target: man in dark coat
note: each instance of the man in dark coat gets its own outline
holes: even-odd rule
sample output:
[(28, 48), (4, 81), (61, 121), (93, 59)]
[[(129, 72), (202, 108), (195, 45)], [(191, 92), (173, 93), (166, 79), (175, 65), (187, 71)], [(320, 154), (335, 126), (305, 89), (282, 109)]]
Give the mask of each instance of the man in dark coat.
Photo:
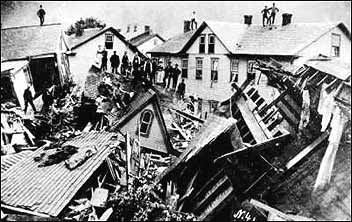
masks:
[(262, 19), (263, 27), (265, 27), (265, 24), (269, 24), (269, 20), (268, 16), (269, 14), (269, 10), (266, 5), (265, 8), (261, 11), (262, 15)]
[(140, 57), (139, 57), (137, 52), (136, 51), (134, 58), (133, 56), (132, 65), (132, 70), (133, 68), (132, 75), (133, 73), (132, 87), (135, 87), (139, 81), (140, 81), (141, 77), (140, 69), (141, 61)]
[(45, 88), (43, 92), (42, 97), (43, 104), (41, 112), (43, 113), (47, 113), (48, 112), (50, 107), (53, 103), (53, 99), (54, 99), (51, 92), (50, 93), (49, 88), (48, 86), (46, 87)]
[(176, 88), (179, 76), (181, 74), (181, 70), (178, 68), (178, 64), (176, 63), (174, 68), (173, 71), (173, 76), (172, 74), (173, 82), (173, 89), (176, 90)]
[(28, 103), (30, 104), (34, 112), (37, 112), (33, 102), (33, 97), (30, 89), (31, 85), (28, 85), (28, 86), (24, 92), (23, 96), (24, 98), (25, 103), (25, 107), (24, 112), (26, 113), (28, 107)]
[(152, 70), (150, 78), (151, 78), (151, 83), (154, 84), (155, 84), (156, 80), (155, 81), (157, 71), (158, 69), (158, 64), (156, 59), (154, 57), (152, 60)]
[(117, 74), (117, 71), (120, 64), (120, 60), (118, 54), (117, 56), (116, 51), (114, 51), (112, 57), (111, 55), (110, 60), (112, 71), (113, 74)]
[(147, 79), (149, 84), (151, 85), (153, 84), (152, 79), (152, 70), (153, 72), (152, 67), (153, 69), (150, 59), (147, 59), (144, 65), (144, 70), (145, 76)]
[(184, 82), (184, 79), (182, 79), (181, 83), (178, 85), (177, 94), (179, 98), (180, 99), (184, 99), (185, 90), (186, 86)]
[(107, 52), (104, 47), (102, 54), (102, 68), (101, 66), (102, 70), (102, 71), (106, 71), (107, 69), (107, 60), (108, 60), (107, 56)]
[(123, 57), (122, 57), (121, 72), (122, 75), (126, 75), (126, 71), (128, 68), (129, 64), (129, 60), (127, 54), (127, 53), (125, 50)]
[[(172, 70), (171, 61), (169, 61), (167, 66), (165, 68), (165, 74), (163, 79), (164, 85), (167, 89), (169, 87), (171, 80)], [(168, 80), (167, 84), (166, 81), (166, 80)]]
[(40, 8), (37, 12), (37, 14), (40, 20), (40, 25), (42, 26), (44, 22), (44, 18), (45, 14), (46, 14), (44, 8), (43, 10), (42, 5), (40, 5)]

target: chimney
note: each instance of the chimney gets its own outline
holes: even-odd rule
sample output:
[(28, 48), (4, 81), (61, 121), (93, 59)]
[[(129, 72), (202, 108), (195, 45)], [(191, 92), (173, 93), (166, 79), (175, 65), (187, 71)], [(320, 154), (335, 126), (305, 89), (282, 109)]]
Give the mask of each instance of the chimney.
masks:
[(191, 30), (191, 21), (187, 20), (184, 20), (184, 33), (185, 33)]
[(145, 28), (145, 32), (148, 32), (149, 34), (150, 30), (150, 26), (146, 25), (143, 27)]
[(252, 23), (252, 17), (254, 16), (250, 15), (244, 15), (244, 24), (251, 25)]
[(282, 16), (282, 26), (283, 26), (287, 25), (291, 23), (292, 14), (287, 13), (283, 13)]

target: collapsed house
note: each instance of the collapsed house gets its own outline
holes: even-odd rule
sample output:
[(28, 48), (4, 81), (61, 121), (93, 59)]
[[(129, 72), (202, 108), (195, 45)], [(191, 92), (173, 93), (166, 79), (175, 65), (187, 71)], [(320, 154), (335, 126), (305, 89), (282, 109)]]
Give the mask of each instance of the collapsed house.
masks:
[[(318, 219), (333, 219), (338, 213), (332, 213), (332, 208), (340, 213), (338, 217), (342, 219), (350, 219), (348, 201), (350, 194), (350, 182), (340, 180), (344, 177), (337, 176), (339, 184), (343, 184), (341, 193), (337, 192), (339, 185), (329, 184), (338, 148), (348, 155), (344, 144), (350, 140), (350, 69), (332, 58), (316, 58), (308, 61), (294, 73), (286, 71), (274, 61), (268, 62), (258, 61), (258, 69), (269, 78), (270, 83), (282, 93), (268, 105), (255, 89), (247, 88), (250, 81), (246, 81), (239, 87), (234, 83), (236, 91), (230, 99), (222, 103), (218, 110), (218, 114), (230, 118), (217, 123), (219, 127), (234, 118), (232, 124), (235, 129), (233, 134), (221, 139), (215, 137), (220, 133), (211, 122), (206, 121), (178, 161), (162, 174), (157, 182), (161, 182), (165, 187), (166, 193), (160, 195), (167, 199), (170, 195), (178, 195), (178, 210), (195, 213), (200, 221), (220, 218), (230, 220), (243, 219), (243, 203), (251, 199), (250, 204), (255, 211), (266, 219), (280, 218), (286, 220), (301, 220), (307, 217)], [(292, 192), (287, 187), (298, 189), (296, 184), (305, 179), (299, 173), (306, 175), (313, 171), (310, 167), (315, 168), (316, 177), (309, 176), (310, 183), (314, 183), (314, 191), (304, 187), (305, 193), (296, 192), (303, 199), (308, 199), (303, 195), (308, 195), (310, 206), (303, 204), (299, 199), (291, 197), (289, 204), (281, 205), (279, 200), (284, 201), (278, 193), (286, 197)], [(350, 168), (346, 167), (348, 156), (341, 159), (341, 153), (339, 157), (344, 163), (336, 163), (338, 171), (342, 175), (350, 174)], [(260, 202), (272, 204), (286, 213), (281, 212)], [(313, 196), (317, 192), (325, 195), (319, 198)], [(333, 203), (334, 198), (343, 198), (337, 203)], [(319, 202), (313, 200), (325, 200), (319, 207)], [(303, 216), (292, 215), (292, 211)], [(327, 147), (324, 158), (322, 151)], [(328, 195), (329, 189), (334, 193)], [(210, 139), (205, 141), (205, 135)], [(307, 207), (302, 211), (302, 205)], [(210, 131), (215, 135), (209, 136)], [(320, 155), (315, 155), (320, 150)], [(318, 214), (317, 209), (322, 210)], [(216, 144), (222, 142), (227, 144)]]

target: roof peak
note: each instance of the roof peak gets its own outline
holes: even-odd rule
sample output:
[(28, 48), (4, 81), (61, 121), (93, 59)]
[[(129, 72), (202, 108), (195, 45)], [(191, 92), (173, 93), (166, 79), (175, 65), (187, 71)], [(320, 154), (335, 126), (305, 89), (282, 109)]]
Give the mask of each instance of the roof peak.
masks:
[(5, 28), (1, 28), (1, 30), (17, 29), (27, 28), (40, 27), (53, 26), (57, 25), (61, 25), (61, 23), (53, 23), (49, 24), (45, 24), (41, 26), (39, 25), (35, 25), (19, 26)]

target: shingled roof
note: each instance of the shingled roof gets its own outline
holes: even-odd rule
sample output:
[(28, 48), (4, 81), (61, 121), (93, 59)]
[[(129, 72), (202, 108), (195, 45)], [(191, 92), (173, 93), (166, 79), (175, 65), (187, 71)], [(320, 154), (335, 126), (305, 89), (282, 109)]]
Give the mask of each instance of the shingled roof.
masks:
[(33, 56), (49, 54), (54, 53), (58, 51), (60, 37), (62, 33), (61, 32), (61, 26), (60, 22), (55, 24), (49, 24), (41, 26), (37, 25), (29, 26), (16, 27), (1, 29), (1, 61), (11, 60), (24, 59), (28, 58), (28, 56)]
[(160, 45), (156, 47), (149, 51), (151, 53), (158, 53), (175, 54), (180, 53), (183, 48), (184, 48), (185, 44), (189, 41), (193, 34), (194, 34), (195, 30), (180, 34), (167, 40), (167, 41)]
[(129, 42), (133, 45), (137, 47), (151, 39), (155, 37), (157, 37), (164, 42), (165, 42), (165, 40), (157, 34), (156, 33), (152, 34), (149, 32), (145, 32), (137, 36), (130, 39)]

